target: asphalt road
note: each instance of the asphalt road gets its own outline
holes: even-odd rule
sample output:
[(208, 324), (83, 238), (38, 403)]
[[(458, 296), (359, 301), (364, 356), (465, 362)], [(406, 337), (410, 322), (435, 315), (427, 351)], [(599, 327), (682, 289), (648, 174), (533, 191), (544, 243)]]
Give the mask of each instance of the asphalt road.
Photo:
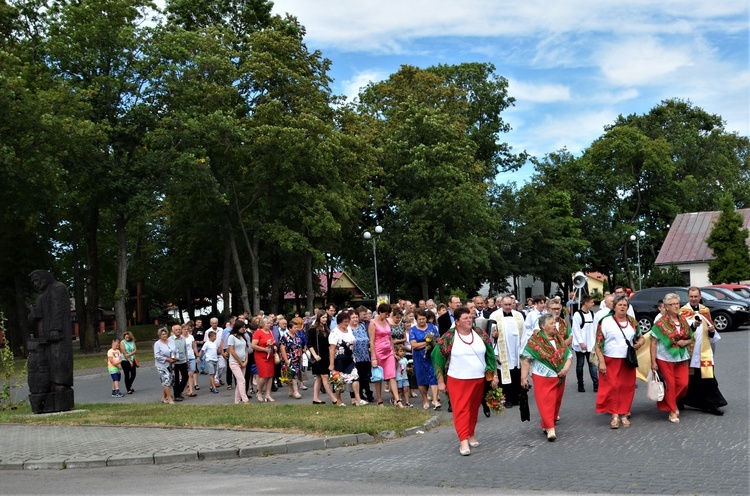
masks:
[(746, 329), (724, 334), (717, 348), (717, 378), (728, 403), (725, 416), (719, 417), (692, 410), (683, 411), (680, 424), (674, 426), (646, 397), (646, 386), (640, 382), (632, 409), (632, 428), (608, 429), (609, 416), (594, 414), (595, 393), (577, 393), (574, 381), (568, 381), (555, 443), (545, 441), (532, 403), (532, 422), (520, 422), (517, 408), (509, 409), (503, 417), (480, 418), (476, 434), (481, 443), (468, 458), (459, 456), (455, 433), (450, 424), (424, 434), (372, 444), (290, 455), (173, 465), (27, 472), (5, 473), (0, 480), (3, 494), (90, 494), (114, 491), (126, 494), (225, 494), (236, 491), (270, 494), (328, 494), (342, 492), (349, 494), (496, 494), (501, 493), (716, 494), (748, 494), (749, 380), (750, 333)]

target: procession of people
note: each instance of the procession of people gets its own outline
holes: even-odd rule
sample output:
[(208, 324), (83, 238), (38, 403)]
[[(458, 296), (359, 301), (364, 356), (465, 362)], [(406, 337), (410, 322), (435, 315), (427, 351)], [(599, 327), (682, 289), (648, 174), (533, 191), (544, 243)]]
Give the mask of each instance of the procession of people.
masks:
[[(522, 420), (530, 420), (528, 396), (533, 397), (543, 434), (551, 442), (559, 438), (567, 376), (575, 362), (577, 392), (585, 393), (588, 378), (595, 394), (591, 413), (610, 415), (609, 428), (632, 427), (632, 407), (636, 389), (636, 367), (645, 367), (662, 382), (664, 392), (654, 406), (667, 414), (667, 421), (679, 425), (683, 409), (687, 407), (722, 416), (727, 402), (720, 391), (714, 368), (715, 344), (721, 339), (707, 307), (701, 304), (700, 288), (690, 287), (686, 303), (675, 293), (664, 294), (661, 313), (645, 338), (624, 292), (605, 296), (599, 310), (594, 314), (594, 299), (589, 294), (568, 302), (565, 316), (561, 298), (537, 295), (528, 299), (526, 306), (517, 304), (513, 295), (466, 300), (452, 294), (444, 305), (421, 299), (417, 305), (402, 300), (396, 304), (380, 303), (374, 313), (364, 306), (340, 311), (333, 305), (315, 312), (315, 319), (291, 318), (291, 329), (283, 316), (246, 314), (228, 319), (224, 331), (211, 318), (211, 328), (200, 332), (200, 349), (194, 340), (192, 322), (159, 331), (154, 349), (163, 402), (171, 404), (197, 395), (199, 376), (209, 375), (209, 391), (216, 394), (223, 383), (222, 355), (230, 366), (234, 403), (247, 403), (256, 391), (259, 403), (274, 403), (271, 392), (288, 385), (290, 399), (304, 400), (307, 380), (312, 384), (308, 399), (317, 405), (340, 405), (412, 408), (411, 399), (422, 397), (422, 409), (442, 410), (445, 403), (452, 414), (461, 456), (467, 456), (480, 445), (475, 433), (480, 408), (490, 417), (486, 394), (499, 387), (504, 400), (503, 409), (520, 408)], [(115, 347), (107, 365), (111, 376), (119, 379), (119, 369), (126, 371), (126, 391), (131, 394), (134, 376), (128, 368), (136, 351), (130, 332), (121, 347)]]

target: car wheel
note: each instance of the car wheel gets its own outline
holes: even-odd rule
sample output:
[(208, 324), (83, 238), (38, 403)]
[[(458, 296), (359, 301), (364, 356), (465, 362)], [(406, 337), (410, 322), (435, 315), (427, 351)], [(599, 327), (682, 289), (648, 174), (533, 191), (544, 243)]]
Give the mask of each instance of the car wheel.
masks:
[(641, 335), (651, 330), (653, 323), (653, 318), (646, 315), (638, 316), (638, 322), (641, 333)]
[(732, 318), (728, 314), (724, 313), (717, 313), (713, 318), (714, 323), (716, 330), (721, 331), (727, 331), (732, 329)]

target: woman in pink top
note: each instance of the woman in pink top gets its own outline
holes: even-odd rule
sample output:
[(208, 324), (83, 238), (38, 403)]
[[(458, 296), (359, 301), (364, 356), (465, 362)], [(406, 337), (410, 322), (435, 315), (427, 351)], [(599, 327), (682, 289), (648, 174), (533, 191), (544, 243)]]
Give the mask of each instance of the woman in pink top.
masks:
[[(393, 396), (394, 404), (401, 408), (405, 408), (399, 396), (395, 375), (395, 359), (390, 326), (387, 319), (391, 312), (391, 305), (382, 302), (377, 308), (377, 315), (370, 322), (368, 330), (370, 345), (370, 351), (372, 362), (372, 367), (379, 366), (383, 368), (383, 373), (384, 381), (389, 381), (390, 389)], [(382, 382), (376, 382), (375, 385), (378, 406), (383, 406), (382, 393)]]

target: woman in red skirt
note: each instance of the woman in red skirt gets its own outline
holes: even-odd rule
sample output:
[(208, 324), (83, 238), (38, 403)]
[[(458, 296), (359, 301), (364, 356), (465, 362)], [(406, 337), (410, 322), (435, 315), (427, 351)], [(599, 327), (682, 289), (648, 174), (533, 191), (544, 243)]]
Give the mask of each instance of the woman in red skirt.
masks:
[(604, 317), (599, 323), (595, 351), (599, 360), (599, 389), (597, 394), (596, 413), (609, 413), (612, 417), (610, 427), (615, 430), (621, 425), (627, 427), (632, 424), (628, 418), (635, 392), (636, 368), (628, 366), (624, 361), (628, 351), (627, 342), (633, 343), (633, 347), (637, 350), (644, 344), (645, 340), (641, 335), (639, 328), (635, 320), (626, 314), (629, 307), (629, 299), (624, 295), (619, 295), (614, 298), (613, 313)]
[(455, 327), (451, 327), (445, 334), (436, 340), (436, 345), (431, 354), (439, 390), (447, 394), (453, 411), (453, 421), (460, 443), (459, 452), (463, 457), (471, 454), (471, 448), (480, 446), (475, 436), (475, 429), (478, 417), (478, 411), (484, 395), (484, 383), (488, 373), (493, 376), (492, 383), (494, 388), (498, 383), (496, 368), (496, 359), (490, 337), (483, 330), (473, 328), (473, 319), (468, 307), (460, 307), (454, 311)]
[(536, 404), (541, 418), (541, 425), (546, 434), (549, 441), (556, 441), (555, 423), (558, 418), (565, 387), (565, 379), (572, 362), (572, 354), (569, 347), (565, 343), (566, 337), (557, 330), (555, 315), (549, 313), (540, 316), (539, 321), (540, 331), (530, 338), (521, 354), (521, 387), (528, 389), (529, 385), (528, 380), (529, 373), (533, 375), (534, 392)]
[(657, 408), (662, 411), (669, 412), (669, 421), (673, 423), (680, 423), (678, 405), (687, 393), (689, 377), (688, 361), (691, 357), (687, 347), (694, 342), (693, 331), (685, 317), (680, 314), (680, 300), (678, 294), (670, 293), (663, 298), (667, 314), (657, 321), (652, 328), (650, 344), (651, 367), (655, 374), (659, 372), (663, 378), (665, 388), (663, 400), (657, 402)]

